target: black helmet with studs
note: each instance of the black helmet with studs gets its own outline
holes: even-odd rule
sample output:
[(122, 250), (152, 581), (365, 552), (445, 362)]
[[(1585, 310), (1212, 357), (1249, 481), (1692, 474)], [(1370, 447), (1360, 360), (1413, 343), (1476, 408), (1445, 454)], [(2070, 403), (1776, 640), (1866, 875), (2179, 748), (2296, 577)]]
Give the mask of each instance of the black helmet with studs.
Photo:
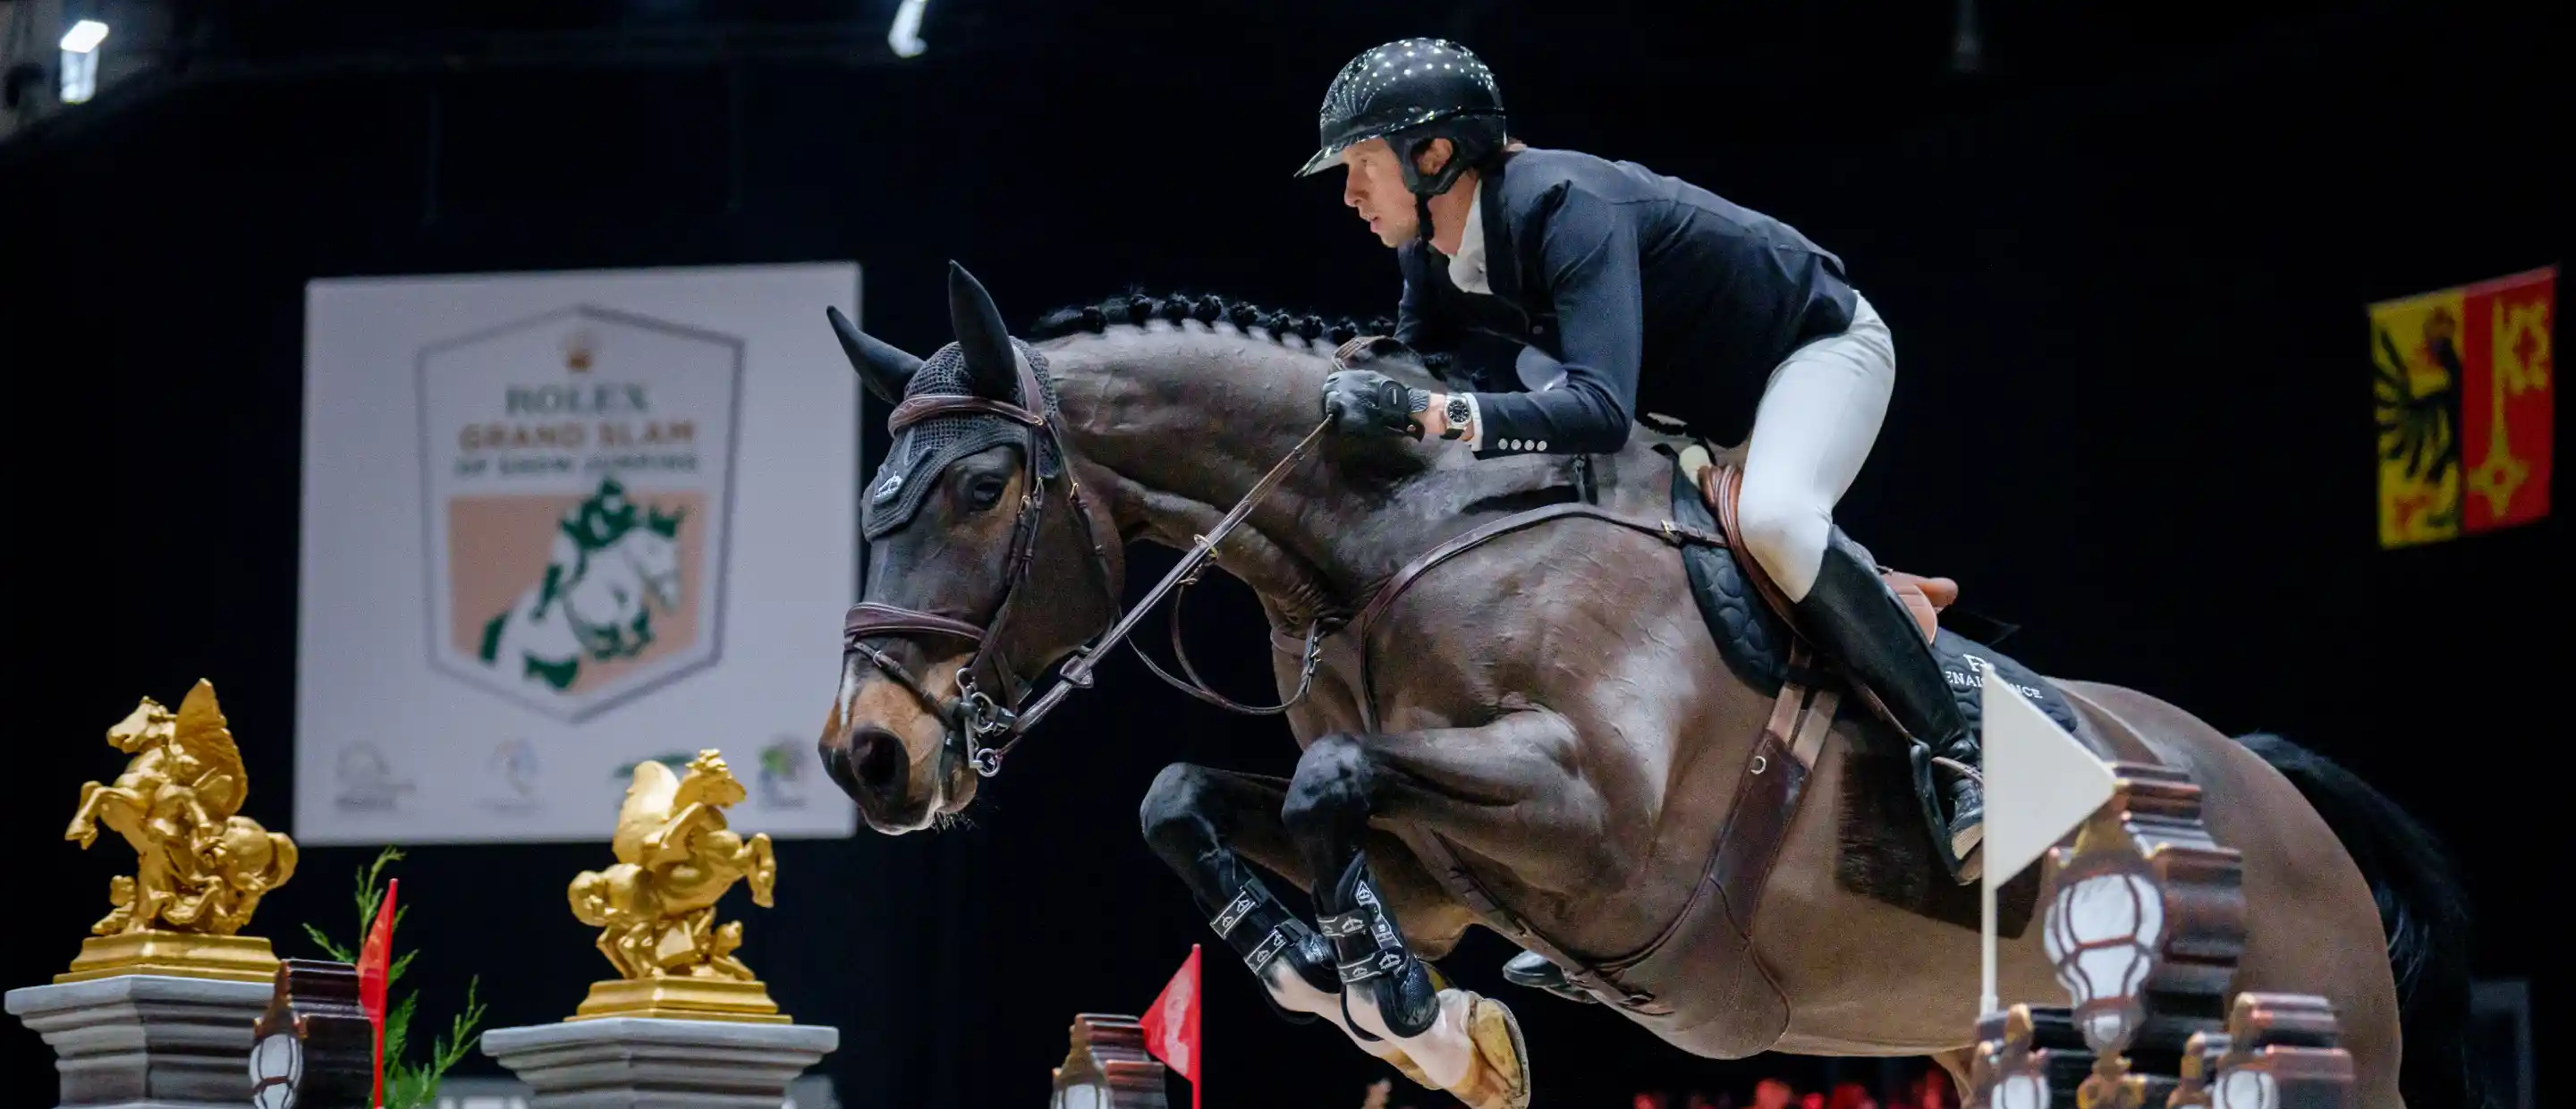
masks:
[[(1468, 49), (1445, 39), (1411, 38), (1390, 42), (1361, 54), (1346, 64), (1328, 88), (1319, 115), (1320, 148), (1297, 173), (1301, 178), (1331, 168), (1349, 147), (1374, 139), (1388, 139), (1410, 192), (1425, 198), (1446, 192), (1465, 170), (1488, 166), (1501, 155), (1507, 142), (1503, 104), (1492, 71)], [(1419, 173), (1414, 159), (1423, 144), (1438, 137), (1451, 140), (1454, 155), (1438, 172), (1427, 177)]]

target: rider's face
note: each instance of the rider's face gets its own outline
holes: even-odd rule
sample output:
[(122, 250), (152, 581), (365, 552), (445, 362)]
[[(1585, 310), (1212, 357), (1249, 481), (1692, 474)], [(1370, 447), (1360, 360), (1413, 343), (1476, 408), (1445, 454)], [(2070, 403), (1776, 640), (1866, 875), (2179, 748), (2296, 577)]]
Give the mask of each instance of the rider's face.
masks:
[(1405, 186), (1399, 164), (1390, 145), (1384, 139), (1372, 139), (1346, 149), (1341, 156), (1347, 173), (1343, 201), (1355, 210), (1384, 245), (1397, 248), (1417, 235), (1418, 218), (1413, 195)]

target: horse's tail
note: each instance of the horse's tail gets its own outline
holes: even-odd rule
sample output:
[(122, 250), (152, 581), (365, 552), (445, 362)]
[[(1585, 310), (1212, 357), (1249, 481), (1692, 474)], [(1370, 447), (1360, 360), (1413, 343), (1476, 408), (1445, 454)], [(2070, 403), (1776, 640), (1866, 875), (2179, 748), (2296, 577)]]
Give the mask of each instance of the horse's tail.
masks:
[(2254, 732), (2238, 740), (2291, 781), (2338, 836), (2369, 883), (2385, 932), (2399, 1001), (2403, 1054), (2400, 1087), (2409, 1109), (2486, 1109), (2492, 1104), (2469, 1063), (2467, 1031), (2470, 1019), (2469, 910), (2446, 855), (2432, 835), (2401, 807), (2342, 766), (2276, 735)]

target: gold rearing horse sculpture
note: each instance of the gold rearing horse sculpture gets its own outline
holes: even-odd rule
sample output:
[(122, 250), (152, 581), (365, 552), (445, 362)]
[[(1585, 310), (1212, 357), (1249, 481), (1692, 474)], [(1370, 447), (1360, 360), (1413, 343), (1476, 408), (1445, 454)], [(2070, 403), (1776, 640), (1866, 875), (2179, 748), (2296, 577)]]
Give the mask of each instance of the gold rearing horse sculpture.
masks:
[(568, 890), (573, 912), (583, 923), (603, 929), (596, 945), (626, 979), (690, 977), (752, 981), (754, 974), (731, 953), (742, 945), (741, 922), (715, 925), (715, 904), (736, 881), (748, 881), (755, 904), (772, 907), (776, 870), (772, 844), (766, 833), (745, 837), (730, 830), (722, 809), (742, 801), (748, 793), (715, 750), (702, 750), (681, 775), (656, 760), (639, 763), (623, 803), (612, 847), (620, 862), (602, 871), (585, 871)]

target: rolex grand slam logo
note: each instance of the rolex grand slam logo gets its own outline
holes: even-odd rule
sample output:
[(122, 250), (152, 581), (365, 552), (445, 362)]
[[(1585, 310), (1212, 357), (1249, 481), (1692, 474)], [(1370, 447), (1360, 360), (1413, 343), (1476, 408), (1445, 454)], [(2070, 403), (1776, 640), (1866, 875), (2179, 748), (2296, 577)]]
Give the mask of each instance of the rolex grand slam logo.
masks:
[(419, 353), (432, 660), (441, 671), (567, 720), (578, 720), (706, 666), (716, 658), (743, 351), (740, 339), (619, 312), (580, 305), (434, 344)]

